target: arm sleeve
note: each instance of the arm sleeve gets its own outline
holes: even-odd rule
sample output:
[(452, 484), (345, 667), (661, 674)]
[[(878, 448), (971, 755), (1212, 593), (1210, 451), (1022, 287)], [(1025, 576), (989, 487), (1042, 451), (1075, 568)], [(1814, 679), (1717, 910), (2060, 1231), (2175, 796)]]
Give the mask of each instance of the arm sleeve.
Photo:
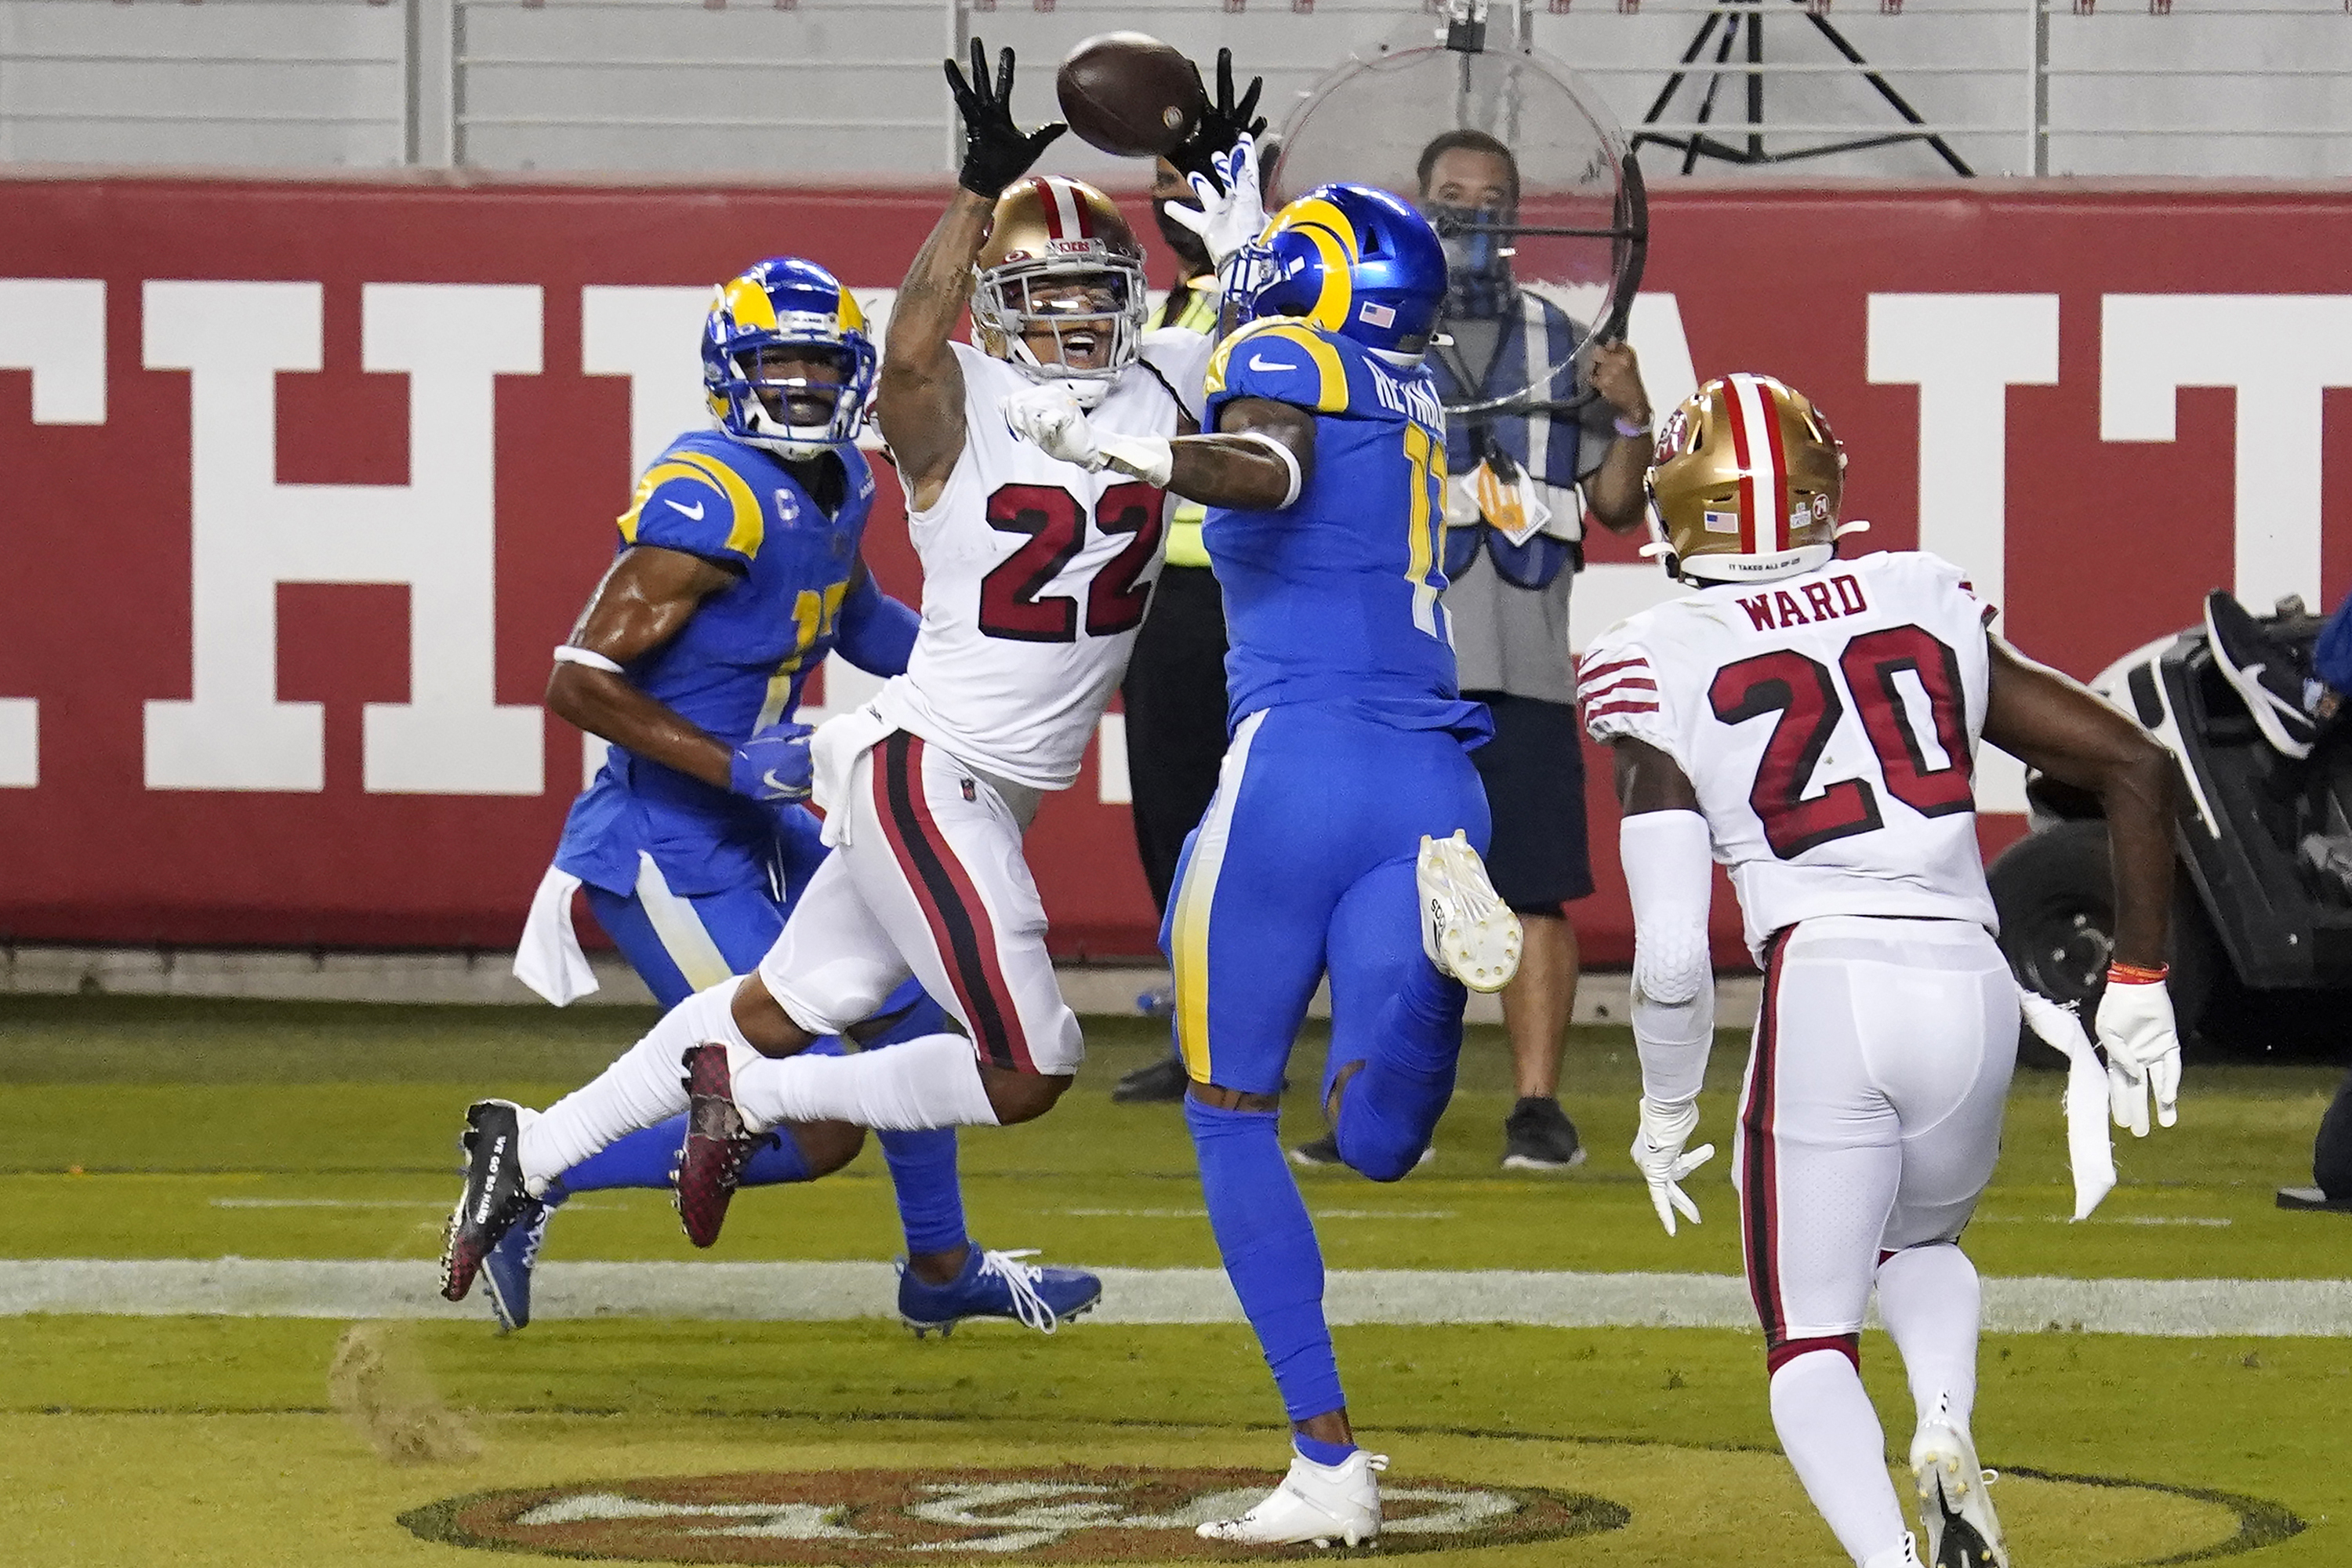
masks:
[(1676, 1109), (1692, 1103), (1703, 1085), (1714, 1032), (1715, 1003), (1707, 927), (1712, 891), (1712, 857), (1709, 833), (1702, 815), (1685, 809), (1631, 815), (1621, 825), (1621, 857), (1636, 926), (1632, 1017), (1646, 1099)]
[(905, 673), (916, 639), (920, 619), (914, 610), (883, 593), (869, 573), (860, 573), (845, 598), (835, 620), (837, 650), (853, 665), (865, 672), (887, 678)]
[(730, 486), (714, 470), (719, 466), (706, 458), (693, 462), (667, 456), (654, 465), (640, 481), (630, 510), (617, 521), (625, 541), (632, 544), (656, 546), (695, 554), (740, 570), (748, 570), (761, 542), (764, 528), (757, 500), (739, 479)]

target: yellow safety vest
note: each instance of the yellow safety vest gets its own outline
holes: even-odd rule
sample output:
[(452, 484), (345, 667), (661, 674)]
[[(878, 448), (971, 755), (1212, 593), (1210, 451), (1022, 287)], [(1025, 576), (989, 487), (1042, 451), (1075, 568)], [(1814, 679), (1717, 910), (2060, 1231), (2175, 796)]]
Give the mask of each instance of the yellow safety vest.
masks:
[[(1217, 277), (1212, 272), (1186, 279), (1183, 308), (1171, 316), (1166, 302), (1152, 325), (1156, 328), (1178, 328), (1215, 336), (1222, 303)], [(1206, 569), (1213, 565), (1202, 535), (1206, 509), (1198, 502), (1181, 501), (1170, 516), (1167, 527), (1166, 561), (1169, 565)]]

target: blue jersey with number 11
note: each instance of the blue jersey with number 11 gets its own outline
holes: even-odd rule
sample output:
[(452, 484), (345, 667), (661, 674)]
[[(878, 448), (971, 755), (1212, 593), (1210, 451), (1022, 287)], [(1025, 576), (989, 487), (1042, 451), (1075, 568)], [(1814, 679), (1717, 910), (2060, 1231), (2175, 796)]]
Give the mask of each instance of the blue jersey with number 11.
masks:
[(1294, 405), (1315, 415), (1314, 473), (1292, 505), (1278, 510), (1209, 510), (1203, 535), (1225, 598), (1230, 723), (1261, 710), (1287, 703), (1334, 704), (1402, 728), (1485, 731), (1483, 709), (1459, 700), (1456, 668), (1441, 598), (1444, 414), (1430, 374), (1423, 367), (1393, 368), (1349, 341), (1292, 318), (1270, 318), (1246, 325), (1219, 346), (1208, 368), (1205, 430), (1214, 431), (1222, 406), (1238, 397)]

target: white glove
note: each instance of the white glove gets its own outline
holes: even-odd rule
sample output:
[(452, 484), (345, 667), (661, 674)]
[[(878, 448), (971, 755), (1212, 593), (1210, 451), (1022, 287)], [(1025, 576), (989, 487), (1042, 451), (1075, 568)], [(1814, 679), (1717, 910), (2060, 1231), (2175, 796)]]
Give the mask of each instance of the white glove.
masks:
[(2111, 1101), (2105, 1067), (2074, 1011), (2021, 984), (2019, 994), (2021, 1016), (2032, 1032), (2068, 1058), (2069, 1074), (2063, 1101), (2075, 1196), (2074, 1220), (2087, 1219), (2117, 1183), (2110, 1130)]
[(1111, 467), (1160, 488), (1169, 484), (1173, 463), (1173, 447), (1167, 437), (1096, 432), (1075, 395), (1061, 384), (1039, 384), (1000, 398), (1000, 408), (1014, 434), (1032, 442), (1050, 457), (1095, 472)]
[(2112, 1112), (2115, 1122), (2142, 1138), (2148, 1134), (2148, 1100), (2152, 1089), (2158, 1124), (2169, 1128), (2178, 1121), (2177, 1103), (2180, 1075), (2179, 1046), (2173, 1010), (2163, 980), (2131, 982), (2111, 976), (2095, 1016), (2095, 1036), (2105, 1055)]
[(1101, 469), (1106, 460), (1084, 409), (1066, 387), (1050, 383), (1033, 385), (1003, 396), (999, 404), (1009, 426), (1016, 435), (1034, 443), (1052, 458), (1083, 467), (1090, 472)]
[(1187, 177), (1201, 204), (1198, 211), (1171, 202), (1163, 209), (1170, 218), (1195, 233), (1219, 270), (1233, 255), (1257, 239), (1269, 221), (1262, 202), (1258, 163), (1254, 137), (1244, 134), (1229, 151), (1215, 155), (1211, 162), (1226, 188), (1221, 193), (1210, 177), (1195, 172)]
[(1679, 1184), (1713, 1157), (1715, 1147), (1709, 1143), (1685, 1153), (1685, 1145), (1699, 1121), (1696, 1103), (1686, 1103), (1678, 1110), (1668, 1109), (1644, 1095), (1640, 1103), (1640, 1128), (1630, 1152), (1646, 1182), (1654, 1207), (1668, 1236), (1676, 1235), (1676, 1211), (1695, 1224), (1701, 1222), (1696, 1203), (1684, 1193)]

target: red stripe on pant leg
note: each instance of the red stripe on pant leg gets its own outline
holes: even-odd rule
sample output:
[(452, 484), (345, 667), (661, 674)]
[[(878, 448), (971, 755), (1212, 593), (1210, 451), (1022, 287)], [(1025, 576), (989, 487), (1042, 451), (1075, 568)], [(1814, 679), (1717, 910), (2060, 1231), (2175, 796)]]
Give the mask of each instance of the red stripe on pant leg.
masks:
[(908, 736), (892, 757), (887, 798), (906, 847), (901, 860), (911, 858), (914, 884), (935, 934), (945, 938), (942, 951), (974, 1037), (990, 1060), (1022, 1072), (1036, 1072), (1022, 1021), (1003, 973), (995, 935), (987, 907), (929, 806), (922, 768), (928, 747), (919, 738)]
[[(892, 805), (889, 782), (893, 773), (903, 765), (905, 734), (899, 732), (887, 737), (874, 748), (871, 758), (871, 786), (876, 814), (906, 881), (928, 923), (934, 942), (968, 1018), (971, 1009), (961, 994), (950, 935), (934, 901), (929, 898), (902, 825)], [(975, 1047), (979, 1044), (975, 1028)]]
[(929, 845), (920, 841), (909, 826), (910, 812), (899, 810), (893, 798), (907, 792), (906, 758), (910, 738), (902, 732), (888, 737), (876, 748), (872, 767), (876, 812), (908, 887), (925, 918), (968, 1026), (971, 1029), (975, 1052), (982, 1059), (1010, 1068), (1013, 1065), (1009, 1050), (1002, 1050), (1001, 1032), (986, 1026), (968, 992), (965, 966), (960, 963), (958, 931), (933, 891), (934, 881), (946, 883)]
[(1776, 1153), (1771, 1136), (1777, 1110), (1776, 1079), (1779, 1028), (1778, 1008), (1782, 952), (1788, 932), (1785, 928), (1767, 941), (1765, 982), (1747, 1102), (1742, 1109), (1743, 1152), (1742, 1208), (1744, 1251), (1750, 1291), (1769, 1351), (1780, 1344), (1787, 1325), (1778, 1277), (1779, 1226)]
[(1818, 1351), (1832, 1351), (1844, 1355), (1859, 1373), (1858, 1334), (1850, 1333), (1828, 1338), (1815, 1338), (1784, 1342), (1768, 1352), (1768, 1376), (1778, 1372), (1782, 1366), (1802, 1355)]

